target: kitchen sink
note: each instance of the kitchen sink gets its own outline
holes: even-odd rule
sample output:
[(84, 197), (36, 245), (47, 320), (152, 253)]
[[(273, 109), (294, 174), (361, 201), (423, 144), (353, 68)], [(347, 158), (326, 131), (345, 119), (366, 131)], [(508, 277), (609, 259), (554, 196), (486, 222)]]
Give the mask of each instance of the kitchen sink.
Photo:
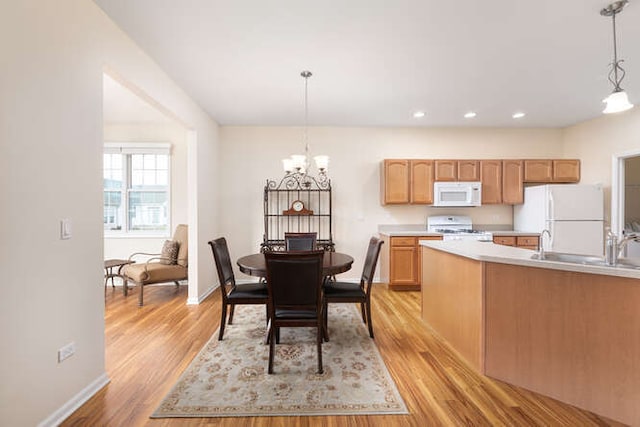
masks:
[[(603, 257), (555, 252), (545, 252), (544, 255), (543, 261), (551, 261), (587, 265), (611, 267), (615, 267), (636, 269), (640, 269), (640, 259), (636, 258), (619, 258), (617, 264), (614, 266), (606, 264)], [(531, 255), (531, 259), (540, 259), (538, 252)]]

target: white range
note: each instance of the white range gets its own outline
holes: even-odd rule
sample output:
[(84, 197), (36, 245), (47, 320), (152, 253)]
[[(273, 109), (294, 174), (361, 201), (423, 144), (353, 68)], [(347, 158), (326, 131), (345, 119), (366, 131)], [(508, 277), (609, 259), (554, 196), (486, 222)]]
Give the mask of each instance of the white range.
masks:
[(443, 241), (458, 240), (470, 240), (491, 242), (493, 239), (492, 233), (480, 230), (474, 230), (471, 217), (462, 215), (440, 215), (436, 216), (429, 216), (427, 219), (427, 231), (437, 233), (443, 233)]

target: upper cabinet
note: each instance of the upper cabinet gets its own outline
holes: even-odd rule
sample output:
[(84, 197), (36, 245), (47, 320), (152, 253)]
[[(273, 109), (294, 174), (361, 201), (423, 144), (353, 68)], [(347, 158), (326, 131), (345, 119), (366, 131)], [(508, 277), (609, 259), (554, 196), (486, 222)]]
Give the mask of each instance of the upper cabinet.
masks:
[(435, 160), (435, 181), (480, 181), (480, 162), (477, 160)]
[(533, 160), (524, 160), (524, 183), (572, 183), (579, 182), (580, 178), (580, 160), (574, 159), (561, 159), (557, 160), (547, 159), (537, 159)]
[(409, 193), (409, 189), (410, 183), (409, 178), (410, 174), (409, 165), (409, 160), (393, 159), (385, 159), (382, 164), (381, 177), (381, 200), (382, 204), (408, 204), (410, 200)]
[(521, 160), (506, 160), (502, 160), (502, 173), (503, 177), (502, 186), (502, 203), (512, 205), (524, 203), (524, 188), (523, 184), (524, 178), (524, 162)]
[(482, 185), (482, 204), (522, 204), (524, 200), (524, 183), (574, 183), (580, 181), (580, 159), (540, 159), (530, 160), (508, 159), (465, 160), (417, 159), (385, 159), (381, 166), (381, 204), (433, 204), (433, 185), (435, 181), (480, 181)]
[(434, 199), (433, 195), (434, 171), (434, 160), (410, 160), (410, 203), (417, 204), (432, 204)]
[(480, 180), (482, 184), (482, 204), (501, 204), (503, 197), (503, 191), (502, 187), (503, 185), (502, 160), (482, 160), (480, 163)]
[(382, 164), (381, 177), (381, 204), (433, 204), (434, 160), (385, 159)]

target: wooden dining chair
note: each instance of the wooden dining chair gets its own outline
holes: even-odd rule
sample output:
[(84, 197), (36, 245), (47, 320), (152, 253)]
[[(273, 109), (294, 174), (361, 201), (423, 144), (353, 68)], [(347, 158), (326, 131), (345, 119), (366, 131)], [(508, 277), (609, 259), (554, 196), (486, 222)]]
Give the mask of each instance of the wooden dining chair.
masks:
[(218, 340), (223, 340), (227, 310), (230, 306), (228, 324), (232, 324), (235, 307), (236, 305), (255, 304), (267, 304), (268, 300), (268, 295), (266, 283), (236, 284), (227, 243), (225, 238), (222, 237), (208, 242), (212, 249), (213, 255), (217, 269), (220, 284), (222, 299), (221, 319)]
[(268, 339), (270, 347), (269, 352), (268, 373), (272, 375), (276, 341), (279, 341), (279, 328), (284, 327), (316, 327), (316, 335), (318, 370), (319, 375), (323, 373), (322, 352), (323, 329), (324, 325), (322, 312), (323, 304), (322, 298), (323, 266), (323, 250), (315, 251), (285, 252), (268, 252), (264, 254), (267, 272), (268, 304), (269, 316)]
[[(381, 247), (384, 242), (376, 237), (372, 237), (369, 242), (361, 278), (359, 283), (354, 283), (335, 281), (326, 281), (324, 285), (324, 330), (328, 331), (328, 303), (360, 303), (363, 322), (368, 325), (370, 338), (374, 338), (371, 311), (371, 287)], [(329, 340), (327, 332), (325, 336), (325, 340)]]
[(307, 232), (301, 233), (285, 232), (285, 251), (311, 251), (316, 250), (317, 234), (316, 232)]

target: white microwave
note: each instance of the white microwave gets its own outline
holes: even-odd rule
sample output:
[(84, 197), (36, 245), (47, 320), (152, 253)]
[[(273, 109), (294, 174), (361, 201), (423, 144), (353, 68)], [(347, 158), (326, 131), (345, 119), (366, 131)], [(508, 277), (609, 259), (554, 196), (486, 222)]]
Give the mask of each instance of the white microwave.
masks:
[(434, 201), (433, 206), (461, 207), (474, 206), (481, 206), (481, 182), (434, 182)]

